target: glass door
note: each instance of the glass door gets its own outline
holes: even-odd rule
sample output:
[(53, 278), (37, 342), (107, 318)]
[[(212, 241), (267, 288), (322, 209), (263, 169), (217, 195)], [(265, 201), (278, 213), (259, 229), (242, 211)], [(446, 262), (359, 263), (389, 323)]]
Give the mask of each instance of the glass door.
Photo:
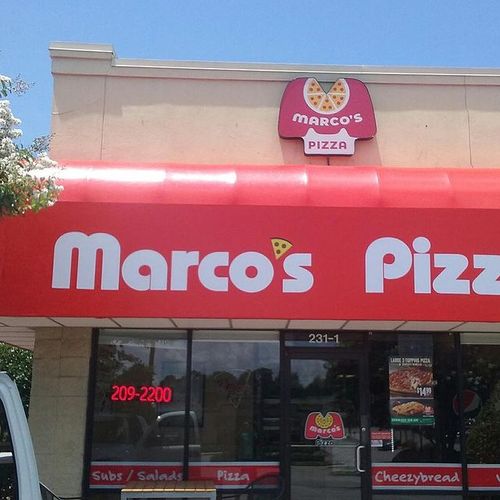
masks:
[(349, 500), (366, 499), (370, 496), (369, 473), (369, 451), (368, 394), (362, 395), (362, 389), (367, 390), (366, 377), (366, 364), (362, 362), (363, 356), (345, 352), (323, 350), (312, 352), (289, 350), (287, 354), (288, 386), (286, 441), (287, 497), (291, 500), (321, 500), (336, 499)]

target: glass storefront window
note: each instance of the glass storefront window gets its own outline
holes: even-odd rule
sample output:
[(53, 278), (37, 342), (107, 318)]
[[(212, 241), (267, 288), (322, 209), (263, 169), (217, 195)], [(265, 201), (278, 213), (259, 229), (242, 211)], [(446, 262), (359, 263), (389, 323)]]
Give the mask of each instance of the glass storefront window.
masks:
[[(99, 336), (96, 377), (92, 445), (92, 466), (99, 462), (121, 462), (154, 461), (182, 463), (184, 446), (184, 429), (187, 351), (187, 336), (185, 332), (145, 331), (119, 331), (105, 330)], [(101, 469), (91, 470), (91, 475), (107, 474)], [(106, 475), (113, 478), (113, 469)]]
[(279, 461), (280, 421), (279, 352), (279, 338), (277, 332), (229, 332), (201, 331), (193, 334), (192, 390), (191, 409), (197, 416), (199, 428), (200, 448), (199, 461), (206, 462)]
[[(173, 330), (102, 330), (99, 335), (97, 347), (89, 481), (92, 498), (117, 498), (116, 491), (129, 480), (182, 479), (184, 471), (189, 473), (189, 479), (209, 479), (226, 489), (238, 489), (267, 474), (287, 474), (280, 462), (280, 451), (290, 458), (286, 442), (280, 443), (283, 433), (281, 397), (286, 386), (280, 388), (280, 333), (271, 331)], [(460, 334), (464, 390), (462, 398), (458, 396), (458, 333), (340, 332), (338, 338), (327, 332), (283, 332), (284, 360), (293, 350), (306, 367), (303, 357), (308, 351), (316, 359), (345, 358), (350, 353), (357, 353), (369, 367), (369, 384), (360, 384), (360, 393), (370, 405), (371, 457), (371, 478), (374, 495), (390, 498), (419, 498), (422, 493), (446, 498), (462, 494), (462, 461), (466, 459), (470, 494), (491, 494), (500, 491), (500, 336), (496, 334)], [(464, 450), (462, 456), (460, 428), (461, 399), (465, 418)], [(345, 388), (350, 376), (332, 371), (331, 377)], [(317, 396), (315, 374), (307, 372), (315, 380), (307, 385), (308, 397)], [(346, 405), (352, 402), (355, 415), (359, 413), (352, 396), (345, 396)], [(300, 425), (290, 441), (299, 441), (302, 435)], [(354, 461), (352, 450), (344, 455), (349, 462)], [(296, 379), (289, 374), (289, 385), (293, 390)], [(286, 418), (293, 419), (293, 412), (288, 411)]]
[[(370, 338), (370, 372), (372, 456), (372, 476), (375, 493), (387, 487), (407, 490), (411, 485), (404, 482), (413, 474), (424, 474), (426, 478), (438, 475), (440, 480), (434, 484), (421, 484), (428, 490), (444, 481), (449, 492), (462, 490), (459, 421), (457, 402), (457, 378), (456, 355), (453, 334), (412, 333), (388, 334), (375, 333)], [(422, 378), (427, 379), (419, 393), (411, 389), (422, 383)], [(398, 363), (401, 367), (396, 375)], [(411, 489), (420, 489), (414, 485)]]
[[(227, 332), (193, 331), (192, 358), (188, 359), (189, 334), (185, 331), (105, 330), (100, 333), (98, 343), (89, 487), (97, 499), (101, 488), (118, 489), (131, 480), (182, 480), (187, 459), (190, 479), (210, 479), (226, 487), (241, 487), (264, 475), (279, 472), (280, 427), (279, 336), (277, 332), (237, 331)], [(187, 391), (191, 393), (189, 413), (186, 415)], [(188, 381), (186, 374), (190, 362), (192, 369)], [(185, 439), (190, 439), (187, 455)]]
[(473, 492), (496, 491), (500, 489), (500, 343), (499, 333), (493, 334), (470, 333), (462, 335), (462, 343), (464, 382), (464, 410), (466, 454), (468, 466), (469, 489)]

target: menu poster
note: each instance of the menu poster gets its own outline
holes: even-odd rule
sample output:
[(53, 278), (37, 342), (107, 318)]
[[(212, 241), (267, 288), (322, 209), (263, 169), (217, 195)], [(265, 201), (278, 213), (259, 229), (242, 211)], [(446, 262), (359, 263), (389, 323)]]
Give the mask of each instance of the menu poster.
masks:
[(389, 361), (389, 379), (391, 424), (395, 426), (410, 425), (434, 425), (434, 406), (433, 383), (432, 356), (416, 357), (390, 356)]

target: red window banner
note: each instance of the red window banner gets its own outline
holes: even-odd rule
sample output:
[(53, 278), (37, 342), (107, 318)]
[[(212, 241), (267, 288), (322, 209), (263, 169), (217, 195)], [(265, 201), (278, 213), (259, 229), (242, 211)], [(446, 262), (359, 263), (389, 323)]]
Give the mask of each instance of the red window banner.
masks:
[(213, 480), (219, 489), (229, 488), (242, 488), (261, 477), (265, 475), (275, 474), (279, 474), (280, 471), (278, 462), (256, 462), (224, 463), (203, 463), (195, 465), (190, 465), (189, 471), (190, 479), (197, 480)]
[(182, 464), (176, 463), (172, 464), (164, 463), (153, 464), (145, 463), (134, 463), (112, 462), (107, 463), (101, 462), (95, 462), (91, 464), (89, 484), (90, 488), (117, 488), (122, 487), (130, 481), (149, 481), (172, 480), (182, 480)]
[(468, 467), (468, 473), (469, 489), (472, 491), (500, 491), (500, 464), (470, 464)]
[[(94, 488), (119, 488), (124, 486), (127, 482), (134, 481), (182, 480), (182, 464), (176, 463), (171, 464), (162, 462), (156, 463), (138, 462), (134, 463), (114, 462), (92, 462), (90, 470), (89, 487)], [(264, 475), (279, 473), (279, 464), (275, 462), (251, 462), (241, 463), (236, 462), (232, 463), (202, 463), (190, 466), (189, 470), (190, 480), (213, 480), (219, 488), (242, 488)]]
[[(372, 484), (374, 489), (456, 490), (462, 489), (462, 471), (460, 464), (429, 464), (407, 463), (403, 464), (383, 463), (374, 463), (372, 467)], [(93, 462), (91, 466), (89, 484), (91, 488), (120, 488), (130, 481), (145, 480), (182, 480), (182, 464), (154, 463)], [(221, 488), (234, 488), (243, 487), (263, 475), (279, 473), (279, 464), (274, 462), (252, 463), (204, 463), (190, 466), (190, 479), (211, 479)], [(468, 466), (469, 490), (474, 491), (500, 491), (500, 464), (475, 464)]]
[(449, 464), (407, 463), (401, 464), (387, 463), (374, 463), (372, 466), (372, 484), (374, 489), (400, 489), (423, 490), (458, 490), (462, 489), (462, 472), (460, 464)]

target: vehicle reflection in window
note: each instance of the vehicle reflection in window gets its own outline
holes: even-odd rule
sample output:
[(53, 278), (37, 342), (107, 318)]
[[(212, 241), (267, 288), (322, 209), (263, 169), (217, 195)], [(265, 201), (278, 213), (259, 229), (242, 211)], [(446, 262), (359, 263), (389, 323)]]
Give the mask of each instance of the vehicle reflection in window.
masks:
[(191, 407), (196, 413), (200, 430), (199, 434), (201, 446), (201, 462), (279, 461), (280, 417), (279, 366), (279, 349), (278, 334), (274, 332), (241, 331), (236, 334), (232, 332), (199, 331), (193, 334), (192, 390)]
[[(185, 332), (173, 331), (122, 331), (118, 333), (110, 330), (100, 333), (97, 360), (97, 368), (92, 447), (92, 461), (183, 461), (186, 374), (187, 336)], [(153, 437), (161, 437), (162, 441), (152, 446)]]
[(133, 457), (136, 455), (135, 450), (137, 444), (145, 433), (148, 426), (145, 418), (134, 414), (121, 414), (97, 414), (94, 419), (94, 426), (93, 439), (94, 443), (93, 452), (93, 456), (95, 460), (118, 460), (122, 457)]
[[(178, 411), (165, 413), (157, 417), (155, 423), (150, 426), (143, 437), (139, 442), (138, 447), (138, 456), (142, 459), (146, 459), (152, 461), (181, 461), (183, 458), (184, 440), (185, 416), (185, 411)], [(190, 459), (196, 460), (200, 460), (199, 430), (197, 417), (195, 412), (191, 411), (189, 420), (190, 424), (189, 436), (190, 440), (189, 448), (190, 452)]]

